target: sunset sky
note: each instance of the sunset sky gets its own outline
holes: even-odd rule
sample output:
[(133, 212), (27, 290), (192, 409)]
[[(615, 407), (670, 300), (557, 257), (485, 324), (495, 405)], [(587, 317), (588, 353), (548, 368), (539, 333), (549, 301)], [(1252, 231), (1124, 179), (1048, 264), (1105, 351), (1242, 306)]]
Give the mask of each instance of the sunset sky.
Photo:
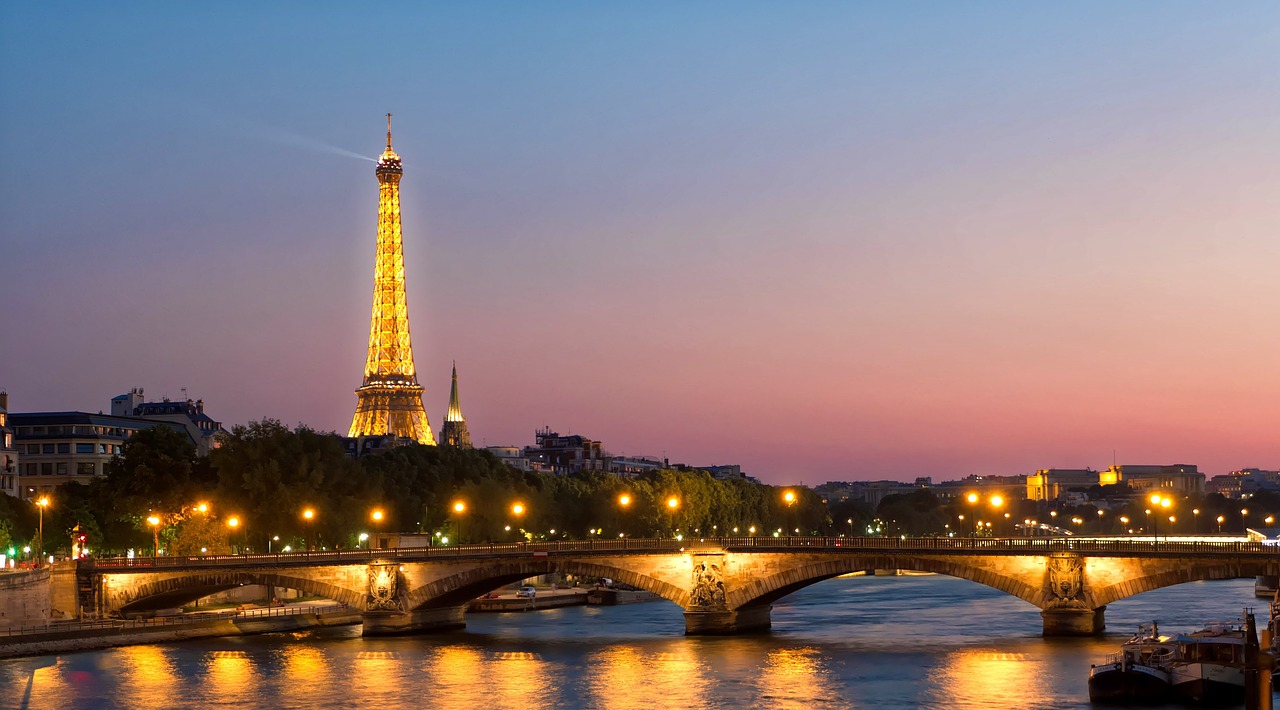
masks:
[(374, 166), (389, 111), (405, 170), (402, 193), (410, 320), (424, 402), (437, 431), (447, 406), (451, 361), (458, 363), (462, 405), (476, 445), (529, 444), (539, 426), (599, 438), (613, 454), (664, 456), (693, 465), (740, 463), (747, 472), (774, 483), (1023, 473), (1045, 468), (1191, 462), (1211, 476), (1242, 467), (1280, 468), (1280, 4), (1272, 2), (514, 3), (5, 3), (0, 8), (0, 381), (14, 411), (109, 410), (109, 398), (140, 385), (151, 400), (187, 391), (227, 426), (267, 417), (346, 434), (368, 342), (377, 202)]

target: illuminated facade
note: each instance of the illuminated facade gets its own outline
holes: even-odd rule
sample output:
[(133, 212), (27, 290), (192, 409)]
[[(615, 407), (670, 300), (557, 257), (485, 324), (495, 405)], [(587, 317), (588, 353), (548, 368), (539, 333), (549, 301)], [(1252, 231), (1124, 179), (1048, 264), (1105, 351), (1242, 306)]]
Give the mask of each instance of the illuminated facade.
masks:
[(455, 363), (452, 373), (452, 383), (449, 404), (442, 428), (440, 438), (441, 444), (460, 447), (468, 447), (472, 446), (465, 418), (461, 412), (458, 391), (457, 371)]
[(389, 113), (386, 148), (377, 163), (376, 174), (379, 185), (379, 213), (373, 301), (368, 353), (362, 386), (356, 390), (358, 402), (348, 436), (355, 437), (389, 434), (430, 445), (436, 444), (428, 418), (422, 404), (423, 387), (418, 384), (412, 352), (408, 319), (400, 210), (399, 185), (403, 173), (401, 159), (392, 149), (390, 117)]
[(14, 440), (14, 433), (8, 421), (8, 396), (7, 391), (0, 390), (0, 493), (12, 496), (17, 496), (19, 492), (18, 482), (19, 460), (19, 453)]

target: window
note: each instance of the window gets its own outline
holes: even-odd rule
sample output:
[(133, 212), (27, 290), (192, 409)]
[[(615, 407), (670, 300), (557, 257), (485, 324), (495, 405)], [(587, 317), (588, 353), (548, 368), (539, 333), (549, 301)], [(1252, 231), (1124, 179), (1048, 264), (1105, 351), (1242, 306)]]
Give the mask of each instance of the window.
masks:
[(99, 453), (106, 454), (110, 453), (109, 446), (108, 444), (99, 444)]
[(54, 444), (42, 444), (42, 453), (47, 454), (54, 454)]
[(27, 446), (27, 454), (40, 454), (40, 445), (36, 444), (31, 444)]
[(52, 475), (53, 471), (53, 464), (47, 462), (41, 464), (41, 475)]
[(70, 453), (70, 443), (58, 443), (57, 446), (57, 452), (61, 454), (65, 454)]
[(81, 462), (77, 464), (77, 474), (91, 476), (95, 475), (96, 471), (96, 464), (93, 462)]
[(68, 474), (68, 464), (65, 462), (57, 462), (57, 475), (64, 476)]
[(93, 443), (76, 443), (76, 454), (90, 454), (94, 453), (94, 447)]
[(38, 474), (38, 464), (34, 463), (27, 463), (26, 466), (26, 475), (33, 476)]

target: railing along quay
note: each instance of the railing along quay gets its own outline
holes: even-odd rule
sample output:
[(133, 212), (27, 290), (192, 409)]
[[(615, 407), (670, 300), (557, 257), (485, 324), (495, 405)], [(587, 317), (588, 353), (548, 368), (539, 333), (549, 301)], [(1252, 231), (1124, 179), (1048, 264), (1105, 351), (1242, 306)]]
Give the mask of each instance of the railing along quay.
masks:
[(184, 569), (253, 566), (307, 566), (366, 562), (373, 560), (420, 560), (424, 559), (540, 556), (569, 553), (618, 553), (677, 552), (693, 549), (720, 548), (731, 550), (784, 551), (883, 552), (1021, 554), (1068, 552), (1141, 555), (1150, 554), (1213, 555), (1227, 554), (1280, 556), (1280, 547), (1262, 542), (1228, 541), (1175, 541), (1055, 537), (1011, 538), (980, 538), (810, 537), (794, 536), (790, 537), (717, 537), (677, 539), (632, 539), (479, 544), (435, 547), (415, 547), (265, 554), (87, 558), (79, 562), (81, 569), (108, 571), (141, 571), (170, 568)]
[(287, 606), (245, 610), (229, 610), (221, 612), (206, 612), (159, 617), (132, 619), (107, 619), (87, 621), (51, 621), (44, 624), (3, 628), (2, 637), (28, 636), (99, 630), (145, 630), (218, 621), (293, 616), (309, 614), (324, 614), (347, 610), (343, 604), (334, 604)]

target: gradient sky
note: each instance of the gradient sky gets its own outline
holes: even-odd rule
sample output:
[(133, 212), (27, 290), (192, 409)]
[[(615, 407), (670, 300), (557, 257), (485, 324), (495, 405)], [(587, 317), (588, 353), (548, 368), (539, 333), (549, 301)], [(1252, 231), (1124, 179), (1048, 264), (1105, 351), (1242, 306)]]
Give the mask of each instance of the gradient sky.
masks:
[(463, 408), (476, 444), (528, 444), (540, 425), (601, 439), (613, 453), (656, 455), (695, 465), (734, 463), (769, 482), (961, 476), (1128, 463), (1195, 463), (1211, 475), (1246, 466), (1280, 467), (1280, 8), (1275, 2), (511, 3), (17, 3), (0, 4), (0, 379), (15, 411), (108, 410), (110, 397), (141, 385), (151, 400), (187, 391), (227, 426), (265, 417), (346, 433), (368, 341), (377, 199), (372, 161), (382, 148), (384, 112), (395, 113), (395, 146), (406, 166), (402, 192), (409, 303), (417, 365), (431, 422), (438, 429), (447, 404), (450, 362), (457, 359)]

